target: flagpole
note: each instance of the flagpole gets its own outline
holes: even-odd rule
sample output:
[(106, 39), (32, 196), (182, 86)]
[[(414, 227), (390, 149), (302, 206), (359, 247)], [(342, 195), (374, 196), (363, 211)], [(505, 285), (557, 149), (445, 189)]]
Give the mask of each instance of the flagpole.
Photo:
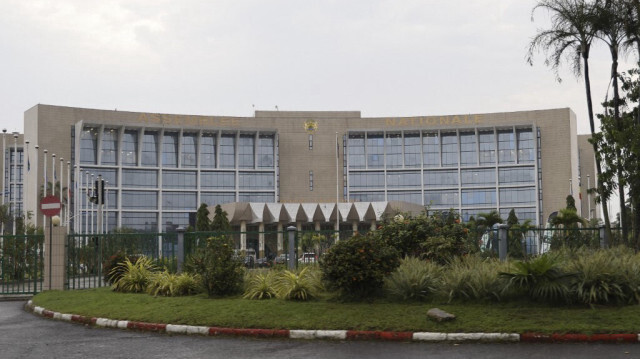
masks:
[[(39, 204), (37, 201), (39, 195), (36, 191), (36, 206), (34, 213), (35, 222), (35, 226), (38, 227), (38, 208)], [(39, 156), (39, 147), (40, 146), (36, 145), (34, 147), (36, 151), (36, 162)], [(37, 184), (38, 180), (37, 175), (37, 169), (36, 172), (36, 190), (37, 188)]]
[(339, 241), (340, 237), (340, 232), (339, 221), (340, 219), (339, 205), (339, 149), (338, 132), (336, 132), (336, 242)]
[(88, 201), (89, 193), (88, 185), (89, 181), (89, 172), (85, 170), (85, 185), (87, 188), (85, 203), (85, 235), (89, 234), (89, 230), (88, 226), (89, 220)]
[(587, 190), (588, 208), (588, 217), (590, 221), (592, 219), (591, 212), (591, 208), (590, 191), (590, 176), (591, 175), (587, 174), (587, 183), (588, 181)]
[[(27, 170), (24, 177), (23, 190), (23, 206), (22, 206), (24, 213), (25, 219), (24, 234), (26, 235), (27, 228), (26, 223), (27, 225), (28, 214), (26, 209), (27, 207), (27, 195), (29, 191), (28, 184), (28, 179), (30, 170), (29, 149), (29, 145), (30, 141), (25, 141), (24, 151), (26, 152), (26, 159), (27, 157), (26, 166)], [(23, 174), (25, 173), (23, 169)]]
[[(6, 202), (5, 203), (6, 191), (6, 181), (4, 180), (6, 172), (6, 156), (5, 135), (7, 131), (5, 127), (2, 131), (3, 133), (2, 137), (3, 153), (3, 160), (2, 175), (3, 179), (2, 184), (2, 205), (4, 206)], [(1, 229), (3, 235), (4, 233), (4, 220), (1, 225)]]
[(71, 175), (71, 170), (70, 161), (67, 161), (67, 193), (66, 208), (67, 230), (67, 234), (70, 234), (70, 207), (69, 209), (71, 190), (71, 184), (70, 180), (71, 178), (70, 173)]
[[(44, 159), (43, 163), (44, 167), (44, 175), (43, 194), (43, 198), (47, 196), (48, 179), (47, 178), (47, 156), (48, 150), (44, 149)], [(46, 217), (43, 213), (43, 228), (46, 228)]]
[[(90, 222), (90, 233), (93, 234), (94, 234), (94, 212), (93, 214), (94, 209), (94, 205), (93, 201), (91, 201), (91, 205)], [(94, 174), (91, 174), (91, 181), (89, 182), (89, 186), (93, 185), (94, 181)], [(94, 194), (92, 192), (92, 198)]]
[[(59, 187), (60, 187), (59, 193), (59, 197), (61, 205), (61, 209), (64, 205), (63, 200), (63, 191), (64, 175), (63, 166), (64, 162), (64, 158), (62, 156), (60, 159), (60, 183)], [(65, 226), (64, 217), (64, 210), (61, 210), (60, 216), (61, 218), (61, 226)]]
[(16, 235), (16, 231), (17, 209), (17, 181), (18, 177), (17, 168), (17, 156), (18, 158), (17, 149), (17, 142), (18, 134), (14, 132), (13, 138), (14, 136), (14, 144), (13, 163), (14, 167), (13, 180), (13, 189), (12, 193), (13, 197), (13, 232), (14, 237)]

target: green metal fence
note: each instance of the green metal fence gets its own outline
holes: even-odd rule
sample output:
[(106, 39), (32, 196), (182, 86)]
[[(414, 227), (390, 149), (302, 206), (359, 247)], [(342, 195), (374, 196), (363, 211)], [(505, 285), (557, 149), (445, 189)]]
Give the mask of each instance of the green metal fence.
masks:
[(6, 235), (0, 237), (0, 295), (36, 294), (42, 290), (44, 262), (43, 254), (44, 255), (43, 249), (44, 235), (18, 235), (14, 236)]
[(113, 256), (120, 254), (127, 256), (146, 256), (154, 259), (158, 265), (166, 267), (171, 270), (176, 270), (177, 233), (120, 233), (116, 234), (80, 234), (67, 236), (67, 281), (66, 288), (71, 289), (82, 289), (106, 286), (104, 268), (104, 264)]

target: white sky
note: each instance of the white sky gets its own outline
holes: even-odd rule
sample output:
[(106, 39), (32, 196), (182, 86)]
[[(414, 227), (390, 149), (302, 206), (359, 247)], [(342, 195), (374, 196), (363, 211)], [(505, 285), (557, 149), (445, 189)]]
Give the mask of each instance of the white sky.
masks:
[[(570, 107), (578, 114), (579, 133), (589, 133), (583, 82), (574, 78), (568, 67), (562, 68), (563, 83), (556, 82), (553, 72), (544, 65), (544, 54), (538, 55), (533, 68), (525, 62), (527, 46), (537, 29), (548, 26), (548, 14), (541, 11), (530, 21), (535, 0), (273, 0), (269, 1), (145, 0), (0, 0), (0, 127), (22, 132), (24, 111), (38, 103), (79, 107), (187, 114), (250, 116), (254, 109), (307, 110), (360, 110), (363, 116), (399, 116), (494, 112)], [(601, 103), (607, 88), (610, 63), (606, 47), (595, 47), (591, 62), (594, 102)], [(632, 55), (626, 61), (635, 61)]]

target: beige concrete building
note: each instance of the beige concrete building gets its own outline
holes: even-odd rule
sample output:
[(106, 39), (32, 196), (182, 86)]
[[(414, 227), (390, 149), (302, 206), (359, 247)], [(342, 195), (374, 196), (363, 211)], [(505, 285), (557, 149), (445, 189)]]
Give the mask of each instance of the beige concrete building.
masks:
[[(599, 215), (594, 202), (587, 206), (587, 183), (594, 187), (593, 151), (584, 136), (577, 136), (576, 116), (569, 108), (515, 112), (434, 116), (365, 118), (357, 111), (256, 111), (253, 117), (183, 115), (89, 109), (44, 105), (36, 105), (25, 112), (24, 137), (30, 144), (23, 149), (30, 159), (30, 171), (24, 165), (25, 209), (35, 212), (38, 207), (37, 191), (44, 181), (46, 148), (47, 180), (51, 181), (54, 166), (57, 180), (70, 189), (71, 199), (62, 219), (69, 219), (74, 231), (98, 231), (97, 207), (86, 198), (99, 174), (106, 180), (104, 228), (129, 227), (143, 231), (167, 231), (189, 223), (189, 217), (202, 202), (210, 205), (239, 202), (256, 203), (328, 203), (404, 201), (443, 210), (454, 208), (466, 219), (496, 208), (504, 217), (514, 208), (520, 219), (529, 219), (538, 224), (545, 224), (549, 214), (565, 206), (565, 196), (573, 193), (584, 217)], [(345, 226), (351, 229), (353, 222), (344, 218)], [(56, 154), (56, 165), (52, 166), (52, 154)], [(323, 226), (333, 228), (327, 221)]]

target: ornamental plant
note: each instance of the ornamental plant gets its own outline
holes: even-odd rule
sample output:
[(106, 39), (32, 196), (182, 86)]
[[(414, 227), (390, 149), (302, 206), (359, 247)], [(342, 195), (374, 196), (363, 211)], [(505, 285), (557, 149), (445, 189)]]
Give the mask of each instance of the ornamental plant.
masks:
[(209, 296), (221, 296), (234, 294), (241, 290), (243, 281), (244, 271), (242, 260), (234, 254), (233, 243), (232, 239), (224, 237), (211, 237), (207, 239), (206, 247), (198, 249), (193, 255), (189, 257), (189, 264), (185, 267), (198, 274), (202, 285), (206, 290)]
[(406, 257), (401, 262), (399, 267), (385, 279), (385, 291), (392, 297), (404, 300), (424, 300), (430, 297), (438, 288), (441, 274), (441, 267), (433, 262), (423, 260), (413, 257)]
[(146, 291), (153, 273), (157, 268), (150, 258), (142, 256), (134, 263), (128, 258), (123, 262), (119, 264), (111, 270), (112, 274), (117, 273), (121, 273), (120, 277), (112, 286), (112, 290), (120, 292), (124, 292), (141, 293)]
[(400, 260), (399, 251), (377, 236), (369, 234), (365, 235), (356, 234), (352, 238), (340, 241), (333, 246), (329, 250), (320, 260), (320, 265), (322, 273), (322, 279), (326, 281), (328, 289), (337, 291), (342, 298), (361, 299), (370, 296), (379, 292), (383, 285), (384, 277), (392, 272), (399, 266)]

